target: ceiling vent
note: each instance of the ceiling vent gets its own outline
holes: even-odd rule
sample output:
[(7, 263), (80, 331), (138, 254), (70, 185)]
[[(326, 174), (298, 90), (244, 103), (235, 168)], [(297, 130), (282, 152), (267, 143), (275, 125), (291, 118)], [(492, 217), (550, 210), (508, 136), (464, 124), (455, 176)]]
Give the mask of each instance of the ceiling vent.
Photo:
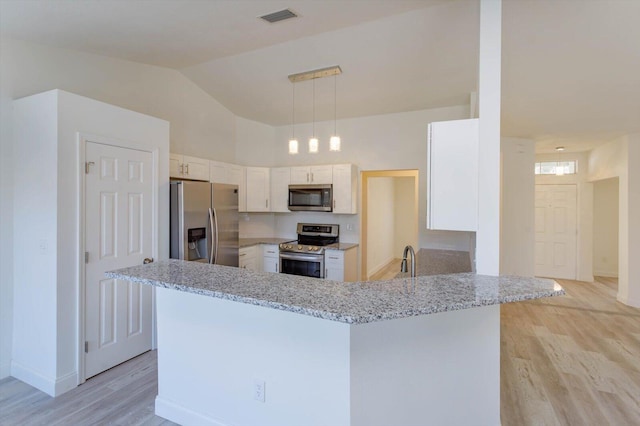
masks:
[(288, 9), (283, 10), (279, 11), (262, 16), (259, 18), (271, 23), (273, 23), (288, 19), (297, 17), (298, 15)]

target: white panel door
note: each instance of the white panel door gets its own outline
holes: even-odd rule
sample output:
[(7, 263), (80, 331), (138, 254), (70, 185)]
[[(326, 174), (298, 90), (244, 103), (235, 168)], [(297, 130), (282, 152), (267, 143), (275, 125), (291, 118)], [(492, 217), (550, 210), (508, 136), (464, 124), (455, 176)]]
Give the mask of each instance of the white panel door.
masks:
[(86, 160), (90, 165), (85, 182), (85, 245), (88, 255), (85, 271), (85, 370), (86, 379), (151, 349), (152, 341), (152, 291), (150, 286), (105, 277), (105, 271), (142, 264), (145, 258), (153, 257), (152, 212), (152, 153), (89, 142), (86, 145)]
[(536, 185), (535, 212), (535, 226), (536, 236), (535, 257), (536, 261), (535, 276), (569, 279), (576, 279), (577, 247), (577, 193), (575, 185)]

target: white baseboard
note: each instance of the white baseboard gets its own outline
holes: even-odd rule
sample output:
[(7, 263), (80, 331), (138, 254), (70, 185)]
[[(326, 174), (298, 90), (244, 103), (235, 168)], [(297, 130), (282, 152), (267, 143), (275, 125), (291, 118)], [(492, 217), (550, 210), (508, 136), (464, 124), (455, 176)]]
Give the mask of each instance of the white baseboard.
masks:
[(640, 300), (638, 299), (633, 299), (626, 297), (621, 297), (618, 293), (617, 300), (620, 302), (626, 305), (637, 308), (640, 308)]
[(0, 379), (2, 379), (10, 376), (11, 374), (10, 362), (6, 362), (0, 364)]
[(78, 377), (76, 372), (69, 373), (59, 378), (55, 378), (48, 377), (28, 367), (22, 365), (12, 360), (10, 369), (11, 376), (36, 388), (44, 392), (53, 397), (58, 396), (78, 386)]
[(610, 278), (618, 278), (618, 274), (617, 271), (613, 272), (609, 271), (594, 271), (593, 274), (595, 276), (600, 276)]
[(155, 403), (155, 413), (156, 415), (176, 423), (186, 425), (197, 425), (220, 426), (229, 426), (205, 415), (191, 410), (180, 405), (172, 401), (156, 396)]

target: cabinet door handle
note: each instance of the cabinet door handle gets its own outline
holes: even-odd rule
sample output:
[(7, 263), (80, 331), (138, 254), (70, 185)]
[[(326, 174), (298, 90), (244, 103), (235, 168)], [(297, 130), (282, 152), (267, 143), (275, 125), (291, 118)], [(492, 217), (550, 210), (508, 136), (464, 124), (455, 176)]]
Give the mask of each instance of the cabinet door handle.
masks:
[(310, 175), (308, 172), (306, 175), (306, 180), (308, 184), (310, 180), (309, 179)]
[(180, 174), (183, 174), (184, 172), (184, 164), (180, 164), (179, 166)]
[(275, 271), (278, 272), (278, 262), (276, 262), (275, 265)]
[(239, 256), (241, 257), (246, 255), (246, 253), (240, 253)]
[(333, 208), (334, 210), (336, 206), (336, 202), (334, 198), (333, 203)]
[(188, 176), (189, 172), (189, 165), (187, 162), (186, 167), (186, 173)]
[(314, 182), (314, 175), (312, 171), (311, 176), (311, 182)]
[(265, 207), (268, 208), (268, 201), (270, 200), (266, 199), (265, 202)]
[(328, 273), (328, 268), (325, 268), (325, 277), (324, 277), (326, 280)]

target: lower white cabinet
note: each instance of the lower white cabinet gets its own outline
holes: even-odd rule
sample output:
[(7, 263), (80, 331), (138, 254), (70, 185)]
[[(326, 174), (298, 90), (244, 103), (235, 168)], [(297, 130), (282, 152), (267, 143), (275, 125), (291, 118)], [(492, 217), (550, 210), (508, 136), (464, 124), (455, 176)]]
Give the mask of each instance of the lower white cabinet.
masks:
[(239, 249), (239, 268), (247, 269), (249, 270), (258, 271), (258, 260), (256, 255), (256, 251), (259, 246), (251, 246), (249, 247), (244, 247)]
[(325, 279), (340, 281), (357, 281), (357, 248), (355, 247), (348, 250), (326, 250), (325, 255)]
[(263, 272), (271, 272), (275, 273), (279, 272), (279, 249), (278, 245), (272, 244), (262, 244), (263, 266)]

